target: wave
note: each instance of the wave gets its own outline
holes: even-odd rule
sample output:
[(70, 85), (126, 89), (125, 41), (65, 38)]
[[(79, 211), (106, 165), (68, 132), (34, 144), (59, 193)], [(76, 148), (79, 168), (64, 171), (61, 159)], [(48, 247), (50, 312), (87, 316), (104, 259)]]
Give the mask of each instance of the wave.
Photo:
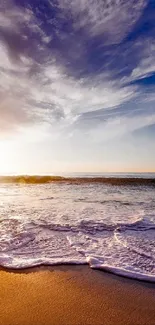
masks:
[(151, 186), (155, 187), (155, 178), (146, 178), (126, 177), (120, 177), (122, 178), (116, 177), (72, 177), (52, 176), (40, 176), (35, 175), (31, 176), (27, 175), (21, 175), (17, 176), (0, 176), (0, 183), (6, 183), (27, 184), (42, 184), (55, 182), (64, 183), (74, 184), (78, 185), (79, 184), (100, 183), (114, 185), (119, 186), (124, 185), (124, 186), (128, 185), (132, 185), (134, 186), (138, 185)]
[(155, 282), (155, 275), (144, 273), (139, 272), (134, 270), (128, 270), (124, 268), (120, 267), (113, 266), (111, 265), (105, 264), (101, 261), (97, 259), (92, 257), (88, 257), (87, 260), (87, 261), (91, 268), (103, 270), (114, 274), (129, 278), (139, 280), (150, 282)]
[[(133, 222), (127, 223), (123, 222), (111, 223), (108, 224), (101, 221), (95, 221), (90, 219), (88, 220), (81, 220), (80, 222), (70, 225), (72, 224), (64, 223), (65, 224), (59, 223), (52, 223), (50, 220), (49, 222), (44, 220), (45, 219), (39, 219), (37, 223), (37, 221), (31, 221), (30, 225), (34, 227), (38, 227), (46, 229), (53, 231), (64, 232), (78, 232), (91, 234), (95, 234), (99, 232), (109, 231), (112, 232), (116, 231), (119, 232), (124, 231), (129, 229), (132, 230), (136, 230), (143, 231), (151, 229), (155, 229), (155, 224), (147, 221), (141, 214), (137, 217), (133, 218)], [(3, 219), (2, 223), (3, 222), (10, 222), (6, 219)], [(9, 219), (12, 220), (14, 219)]]
[[(119, 204), (125, 206), (130, 206), (135, 204), (131, 202), (129, 202), (124, 201), (110, 199), (108, 200), (109, 199), (105, 200), (90, 200), (83, 198), (78, 198), (80, 199), (75, 199), (74, 202), (81, 202), (93, 204), (104, 204), (102, 205), (107, 204)], [(144, 202), (141, 202), (141, 206), (143, 203)]]
[(0, 265), (7, 268), (20, 269), (42, 265), (75, 264), (89, 264), (91, 268), (101, 269), (122, 276), (145, 281), (155, 282), (154, 261), (154, 232), (155, 226), (152, 222), (148, 221), (146, 216), (140, 215), (133, 218), (133, 222), (127, 223), (106, 224), (102, 222), (92, 220), (86, 221), (83, 220), (74, 225), (64, 224), (56, 224), (40, 219), (33, 221), (23, 221), (19, 219), (4, 219), (0, 222), (1, 236), (1, 242)]

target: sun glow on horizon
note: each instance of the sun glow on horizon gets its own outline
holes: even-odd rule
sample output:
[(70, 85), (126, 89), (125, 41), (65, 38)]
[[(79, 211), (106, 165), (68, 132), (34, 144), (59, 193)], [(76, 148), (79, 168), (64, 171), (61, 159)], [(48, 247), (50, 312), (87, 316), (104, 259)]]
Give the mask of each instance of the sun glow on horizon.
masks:
[[(27, 155), (25, 152), (24, 147), (11, 140), (0, 140), (0, 176), (9, 175), (7, 176), (20, 175), (57, 175), (73, 173), (124, 173), (155, 173), (155, 169), (145, 168), (134, 168), (129, 165), (125, 167), (122, 165), (117, 163), (107, 167), (105, 162), (98, 164), (88, 163), (82, 163), (84, 164), (74, 162), (74, 164), (68, 163), (63, 163), (59, 161), (50, 161), (49, 165), (45, 165), (41, 164), (41, 165), (34, 163), (30, 164), (31, 159), (31, 155)], [(23, 153), (26, 155), (23, 158)], [(39, 156), (42, 154), (39, 152)]]

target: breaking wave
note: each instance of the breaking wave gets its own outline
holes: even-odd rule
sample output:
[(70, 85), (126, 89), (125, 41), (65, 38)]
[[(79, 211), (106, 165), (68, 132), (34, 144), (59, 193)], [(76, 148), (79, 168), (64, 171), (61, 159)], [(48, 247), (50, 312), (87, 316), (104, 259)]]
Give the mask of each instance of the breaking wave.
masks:
[(100, 183), (86, 183), (82, 186), (76, 186), (76, 184), (56, 183), (52, 184), (32, 185), (5, 184), (0, 186), (1, 205), (0, 209), (1, 213), (0, 220), (0, 266), (8, 268), (21, 269), (38, 265), (75, 264), (88, 264), (93, 268), (97, 268), (120, 275), (146, 281), (155, 281), (155, 225), (154, 202), (154, 188), (150, 187), (115, 187)]
[(155, 271), (154, 267), (155, 257), (155, 225), (140, 216), (131, 223), (106, 224), (102, 222), (86, 221), (82, 220), (76, 225), (62, 224), (54, 224), (43, 221), (35, 222), (22, 222), (16, 219), (4, 219), (0, 224), (0, 230), (1, 240), (0, 247), (1, 251), (0, 258), (0, 263), (3, 267), (19, 269), (40, 265), (51, 265), (68, 263), (77, 264), (84, 264), (88, 263), (91, 267), (101, 269), (124, 276), (135, 278), (140, 280), (155, 281)]
[(107, 177), (72, 177), (52, 176), (41, 176), (20, 175), (16, 176), (0, 176), (0, 183), (6, 183), (27, 184), (43, 184), (55, 182), (63, 183), (76, 184), (96, 183), (100, 183), (120, 186), (123, 185), (134, 185), (155, 186), (155, 176), (148, 178), (150, 177), (145, 178), (141, 177)]

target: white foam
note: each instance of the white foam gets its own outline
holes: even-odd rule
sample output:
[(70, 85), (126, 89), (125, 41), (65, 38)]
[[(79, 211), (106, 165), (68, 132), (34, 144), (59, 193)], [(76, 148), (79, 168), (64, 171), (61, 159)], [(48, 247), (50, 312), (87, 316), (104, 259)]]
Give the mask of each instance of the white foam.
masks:
[(155, 282), (155, 274), (151, 275), (151, 274), (144, 273), (133, 270), (128, 270), (124, 268), (120, 267), (112, 266), (104, 263), (97, 259), (92, 257), (88, 257), (87, 260), (91, 268), (104, 270), (105, 271), (110, 272), (114, 274), (129, 278), (145, 281), (151, 282)]

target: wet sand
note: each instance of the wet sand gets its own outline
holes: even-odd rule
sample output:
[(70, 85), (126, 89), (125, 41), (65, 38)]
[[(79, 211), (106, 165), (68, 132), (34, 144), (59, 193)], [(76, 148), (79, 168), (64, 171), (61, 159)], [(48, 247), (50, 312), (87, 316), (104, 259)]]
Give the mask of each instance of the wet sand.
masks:
[(93, 270), (86, 266), (58, 266), (54, 267), (41, 267), (23, 271), (17, 271), (0, 269), (0, 325), (80, 325), (155, 325), (155, 284), (148, 283), (127, 279), (97, 270)]

